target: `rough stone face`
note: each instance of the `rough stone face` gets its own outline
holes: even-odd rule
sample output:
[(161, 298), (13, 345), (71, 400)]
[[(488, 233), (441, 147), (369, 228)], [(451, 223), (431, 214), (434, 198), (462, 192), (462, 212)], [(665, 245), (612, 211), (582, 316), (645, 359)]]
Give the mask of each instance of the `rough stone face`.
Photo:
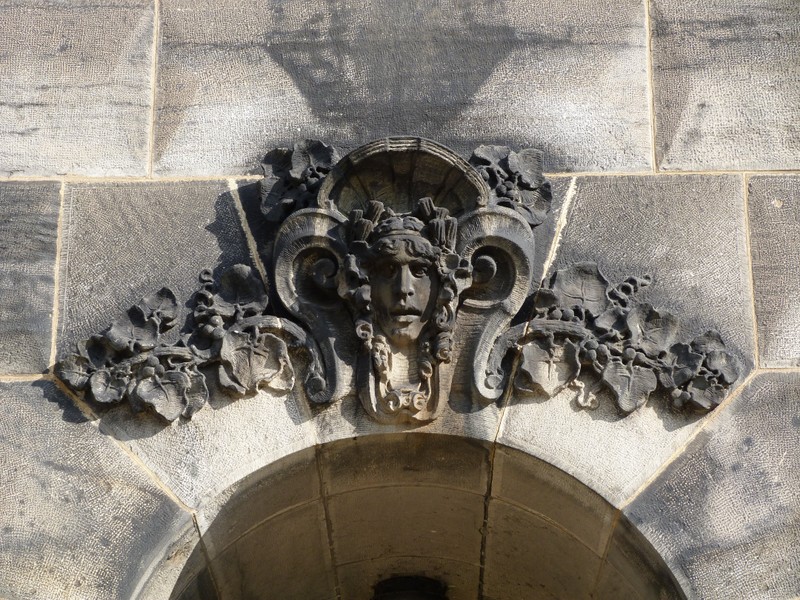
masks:
[(800, 365), (800, 300), (800, 270), (796, 267), (800, 261), (798, 242), (800, 235), (800, 176), (753, 176), (749, 182), (749, 214), (756, 315), (758, 329), (760, 366), (770, 368), (792, 367)]
[(46, 600), (69, 597), (84, 599), (130, 598), (139, 580), (164, 545), (170, 544), (191, 521), (190, 515), (182, 511), (110, 440), (106, 438), (74, 408), (73, 404), (50, 382), (37, 382), (30, 384), (0, 383), (0, 399), (5, 413), (0, 425), (0, 470), (3, 474), (3, 485), (0, 493), (0, 596), (17, 600)]
[(656, 118), (656, 152), (659, 168), (673, 170), (749, 169), (783, 169), (800, 167), (800, 155), (797, 150), (800, 139), (800, 94), (796, 93), (800, 71), (800, 5), (793, 0), (747, 3), (730, 0), (715, 0), (700, 3), (677, 0), (654, 0), (651, 4), (654, 91)]
[(118, 0), (86, 1), (59, 3), (25, 0), (0, 3), (0, 54), (3, 58), (3, 72), (0, 76), (0, 175), (21, 174), (31, 176), (41, 175), (76, 174), (96, 176), (141, 175), (147, 172), (152, 89), (151, 85), (154, 13), (152, 1), (138, 0), (123, 3)]
[(795, 550), (800, 544), (800, 461), (797, 444), (800, 421), (800, 377), (795, 373), (765, 373), (756, 377), (655, 481), (624, 510), (630, 519), (646, 536), (675, 572), (692, 598), (727, 598), (733, 589), (741, 597), (772, 599), (794, 597), (800, 594), (800, 558)]
[[(218, 273), (230, 265), (249, 261), (244, 234), (226, 182), (150, 183), (109, 183), (69, 185), (66, 190), (63, 240), (60, 260), (61, 277), (58, 349), (60, 356), (72, 350), (72, 344), (106, 328), (143, 297), (166, 286), (174, 292), (181, 308), (198, 287), (198, 274), (207, 267)], [(185, 314), (183, 309), (176, 321), (182, 325)]]
[[(553, 269), (583, 261), (596, 261), (612, 283), (622, 281), (628, 276), (653, 275), (653, 282), (636, 296), (681, 317), (685, 327), (681, 335), (689, 339), (710, 329), (719, 329), (728, 347), (742, 360), (742, 377), (753, 365), (753, 336), (744, 227), (743, 196), (740, 177), (578, 177), (567, 224), (563, 232)], [(621, 419), (610, 398), (600, 397), (600, 407), (593, 411), (579, 410), (574, 391), (567, 389), (550, 400), (515, 400), (506, 408), (499, 441), (534, 454), (582, 480), (616, 506), (631, 494), (689, 437), (697, 418), (657, 406), (656, 401)], [(617, 226), (624, 217), (625, 227)]]
[(499, 143), (544, 149), (546, 170), (640, 170), (650, 166), (644, 12), (639, 0), (607, 0), (564, 5), (481, 1), (463, 5), (453, 1), (432, 5), (403, 2), (358, 3), (348, 0), (309, 4), (264, 6), (251, 0), (222, 7), (217, 2), (184, 0), (161, 5), (161, 45), (158, 80), (155, 169), (163, 174), (249, 173), (266, 149), (309, 137), (336, 140), (346, 148), (388, 135), (413, 134), (436, 139), (466, 154), (478, 143)]
[(0, 374), (43, 372), (48, 368), (51, 348), (51, 324), (53, 305), (54, 281), (60, 184), (53, 182), (28, 183), (18, 182), (5, 182), (0, 185), (0, 305)]

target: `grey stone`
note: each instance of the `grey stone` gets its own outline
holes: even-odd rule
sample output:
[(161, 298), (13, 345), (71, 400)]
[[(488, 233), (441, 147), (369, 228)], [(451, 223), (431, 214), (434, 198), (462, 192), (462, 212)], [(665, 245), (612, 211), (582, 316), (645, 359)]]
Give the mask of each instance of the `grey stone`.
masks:
[(510, 448), (498, 446), (495, 452), (491, 493), (493, 497), (546, 518), (569, 533), (599, 556), (604, 552), (615, 521), (616, 510), (600, 496), (573, 478), (549, 464)]
[(0, 4), (0, 53), (3, 63), (3, 84), (0, 88), (0, 174), (51, 175), (68, 173), (95, 176), (142, 175), (147, 173), (150, 129), (154, 10), (151, 0), (109, 0), (62, 3), (22, 0)]
[(42, 372), (48, 368), (50, 358), (57, 230), (60, 201), (58, 183), (50, 182), (23, 183), (19, 182), (5, 182), (0, 185), (0, 308), (0, 372), (5, 374)]
[[(653, 282), (637, 296), (680, 317), (684, 325), (681, 335), (687, 341), (711, 328), (719, 330), (729, 349), (740, 357), (742, 379), (752, 367), (754, 350), (741, 178), (733, 176), (695, 176), (637, 177), (593, 177), (577, 179), (569, 219), (563, 232), (553, 269), (583, 261), (597, 261), (612, 282), (621, 282), (628, 276), (653, 275)], [(621, 420), (610, 398), (600, 398), (600, 407), (594, 411), (581, 410), (576, 403), (575, 392), (567, 389), (550, 400), (513, 401), (506, 409), (499, 441), (540, 457), (579, 479), (617, 506), (638, 489), (691, 434), (698, 417), (676, 413), (654, 401)], [(646, 446), (646, 452), (632, 450)]]
[(535, 514), (496, 499), (489, 504), (489, 522), (486, 544), (484, 595), (488, 598), (529, 598), (534, 599), (573, 598), (587, 598), (592, 590), (601, 560), (592, 551), (570, 535)]
[(175, 183), (105, 183), (68, 185), (65, 194), (63, 241), (60, 260), (61, 274), (58, 349), (60, 356), (72, 350), (72, 344), (103, 330), (146, 295), (167, 286), (174, 291), (181, 309), (176, 322), (183, 323), (185, 312), (184, 304), (198, 287), (198, 274), (207, 267), (218, 273), (230, 265), (249, 261), (248, 250), (237, 212), (225, 182), (196, 181)]
[(488, 483), (489, 445), (481, 441), (465, 439), (446, 435), (422, 435), (388, 434), (384, 435), (369, 435), (321, 447), (320, 466), (326, 493), (330, 495), (382, 485), (434, 485), (450, 487), (478, 494), (485, 493)]
[(758, 327), (759, 366), (770, 368), (800, 366), (800, 306), (796, 302), (800, 289), (800, 270), (796, 269), (800, 258), (798, 244), (800, 233), (800, 176), (753, 176), (749, 181), (749, 215), (756, 316)]
[(373, 559), (416, 556), (422, 563), (428, 557), (459, 561), (480, 565), (481, 529), (484, 518), (484, 495), (431, 485), (375, 487), (335, 495), (328, 497), (328, 508), (335, 560), (338, 566)]
[(797, 90), (800, 78), (800, 6), (793, 0), (774, 0), (769, 2), (743, 3), (736, 0), (716, 0), (700, 3), (688, 3), (681, 0), (655, 0), (651, 3), (654, 94), (655, 100), (657, 161), (661, 169), (680, 170), (744, 169), (788, 169), (800, 167), (800, 155), (797, 150), (800, 139), (800, 95)]
[(191, 522), (191, 516), (176, 505), (112, 441), (102, 435), (51, 382), (41, 381), (30, 384), (0, 383), (0, 399), (5, 413), (0, 425), (0, 470), (3, 474), (3, 487), (0, 495), (0, 596), (18, 600), (74, 597), (82, 599), (130, 598), (140, 578)]
[(650, 167), (650, 131), (647, 91), (644, 9), (639, 0), (607, 0), (558, 6), (522, 2), (419, 5), (411, 2), (382, 2), (365, 5), (346, 0), (331, 0), (315, 5), (275, 5), (267, 9), (253, 0), (233, 4), (220, 14), (218, 2), (182, 0), (161, 5), (161, 47), (158, 77), (155, 170), (163, 174), (245, 173), (253, 170), (266, 149), (310, 137), (336, 141), (347, 149), (386, 135), (417, 134), (437, 139), (465, 154), (481, 142), (539, 147), (546, 152), (546, 170), (639, 170)]
[(796, 450), (800, 427), (800, 377), (795, 373), (765, 373), (757, 376), (693, 441), (624, 511), (663, 556), (691, 597), (714, 599), (729, 598), (734, 591), (737, 596), (769, 599), (794, 597), (800, 594), (800, 558), (795, 550), (800, 544), (800, 456)]
[(289, 600), (333, 600), (337, 598), (324, 517), (322, 502), (317, 501), (285, 512), (265, 522), (242, 537), (211, 562), (212, 575), (222, 598), (234, 598), (257, 599), (271, 596)]

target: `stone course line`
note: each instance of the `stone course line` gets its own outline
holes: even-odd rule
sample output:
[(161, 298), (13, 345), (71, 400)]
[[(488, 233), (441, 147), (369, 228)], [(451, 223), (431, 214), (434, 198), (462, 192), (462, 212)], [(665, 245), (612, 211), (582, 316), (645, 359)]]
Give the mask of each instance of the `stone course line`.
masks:
[(577, 176), (573, 176), (571, 180), (560, 209), (560, 213), (557, 222), (556, 227), (542, 272), (543, 281), (546, 280), (550, 269), (554, 261), (568, 217), (572, 202), (577, 192)]
[(745, 236), (745, 243), (747, 254), (746, 260), (748, 264), (748, 282), (751, 295), (750, 301), (754, 346), (754, 365), (756, 370), (760, 368), (760, 354), (757, 317), (755, 302), (755, 289), (753, 269), (753, 256), (751, 244), (751, 234), (749, 214), (749, 187), (751, 175), (745, 173), (743, 176), (744, 222)]
[(111, 439), (115, 445), (121, 449), (137, 467), (141, 469), (144, 473), (154, 484), (160, 490), (181, 509), (190, 514), (194, 515), (194, 509), (185, 504), (172, 489), (167, 486), (135, 453), (132, 449), (113, 436), (104, 432), (100, 426), (100, 418), (88, 404), (76, 395), (57, 377), (52, 376), (47, 379), (53, 382), (56, 386), (76, 407), (81, 413), (98, 431), (102, 435)]
[(328, 502), (328, 494), (322, 470), (322, 466), (321, 445), (316, 442), (315, 447), (314, 454), (320, 492), (320, 501), (321, 501), (324, 515), (331, 567), (333, 573), (335, 594), (337, 600), (343, 600), (341, 592), (341, 586), (339, 576), (339, 565), (337, 564), (335, 551), (333, 541), (334, 538)]
[(665, 461), (629, 498), (622, 502), (619, 508), (621, 512), (629, 505), (659, 477), (674, 461), (682, 455), (697, 436), (724, 411), (726, 407), (738, 397), (762, 371), (755, 368), (742, 383), (710, 413), (705, 419), (688, 437), (681, 446), (677, 448), (670, 458)]
[[(498, 420), (498, 427), (496, 431), (495, 438), (489, 449), (490, 454), (487, 469), (487, 486), (484, 498), (484, 511), (481, 532), (481, 539), (479, 561), (479, 593), (481, 598), (484, 597), (486, 553), (487, 541), (489, 526), (489, 508), (492, 494), (494, 474), (494, 465), (496, 456), (497, 440), (500, 430), (500, 425), (504, 411), (505, 399), (500, 407), (503, 412)], [(516, 368), (516, 363), (519, 362), (515, 360), (515, 364), (512, 368), (512, 375)]]
[(236, 180), (230, 178), (228, 185), (241, 225), (243, 231), (245, 235), (249, 252), (263, 282), (266, 288), (269, 289), (269, 282), (264, 265), (259, 254), (257, 244), (248, 224), (245, 212), (242, 204), (238, 186)]
[(659, 172), (657, 159), (656, 138), (656, 113), (654, 89), (653, 61), (652, 52), (652, 26), (650, 14), (650, 0), (644, 0), (644, 13), (646, 44), (646, 66), (647, 82), (648, 106), (650, 121), (651, 153), (651, 166), (653, 174)]
[(611, 525), (606, 543), (601, 559), (600, 565), (596, 575), (594, 583), (592, 587), (592, 596), (593, 598), (600, 583), (600, 577), (608, 563), (607, 560), (614, 534), (622, 515), (622, 509), (617, 509), (614, 514), (613, 521)]
[[(203, 556), (208, 574), (211, 579), (213, 587), (217, 597), (222, 597), (220, 593), (220, 588), (217, 582), (209, 555), (207, 547), (197, 519), (197, 515), (195, 511), (192, 511), (192, 520), (199, 539), (198, 543), (200, 546)], [(187, 586), (191, 584), (191, 581)]]
[(147, 171), (149, 177), (152, 177), (155, 149), (155, 130), (156, 108), (157, 80), (157, 74), (160, 39), (160, 0), (154, 0), (153, 7), (153, 34), (152, 53), (151, 76), (151, 90), (150, 99), (151, 103), (148, 148)]
[(60, 275), (61, 271), (60, 264), (63, 235), (63, 218), (64, 212), (66, 183), (62, 180), (59, 192), (59, 210), (58, 214), (54, 263), (53, 299), (51, 317), (51, 350), (49, 356), (49, 364), (48, 373), (52, 375), (57, 355), (57, 337), (58, 331), (59, 309), (60, 304), (59, 299)]

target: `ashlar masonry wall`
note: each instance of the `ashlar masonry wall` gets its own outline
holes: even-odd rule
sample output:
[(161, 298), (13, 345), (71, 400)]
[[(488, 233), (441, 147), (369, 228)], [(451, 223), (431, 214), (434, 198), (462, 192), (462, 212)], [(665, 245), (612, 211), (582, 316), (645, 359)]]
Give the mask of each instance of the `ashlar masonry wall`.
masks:
[[(256, 187), (259, 161), (268, 149), (306, 138), (320, 138), (345, 150), (386, 135), (420, 135), (444, 143), (464, 155), (482, 143), (541, 148), (555, 201), (538, 259), (546, 272), (582, 260), (597, 261), (611, 280), (650, 273), (647, 300), (682, 316), (691, 335), (716, 327), (745, 367), (730, 398), (708, 416), (686, 418), (653, 406), (620, 420), (611, 409), (577, 413), (565, 397), (448, 414), (428, 430), (520, 450), (565, 472), (598, 494), (650, 541), (690, 598), (789, 598), (800, 596), (800, 220), (800, 5), (794, 0), (684, 2), (680, 0), (604, 0), (532, 3), (526, 0), (414, 1), (97, 0), (0, 2), (0, 568), (0, 598), (20, 599), (167, 597), (208, 525), (202, 518), (244, 476), (287, 455), (344, 438), (383, 433), (380, 427), (356, 416), (355, 407), (333, 407), (304, 418), (291, 398), (213, 399), (214, 410), (168, 426), (120, 408), (101, 408), (70, 394), (53, 373), (54, 363), (74, 342), (102, 329), (143, 295), (168, 285), (181, 300), (190, 297), (200, 270), (256, 261), (264, 240)], [(608, 558), (610, 545), (596, 549), (597, 561)], [(587, 594), (602, 595), (599, 581)]]

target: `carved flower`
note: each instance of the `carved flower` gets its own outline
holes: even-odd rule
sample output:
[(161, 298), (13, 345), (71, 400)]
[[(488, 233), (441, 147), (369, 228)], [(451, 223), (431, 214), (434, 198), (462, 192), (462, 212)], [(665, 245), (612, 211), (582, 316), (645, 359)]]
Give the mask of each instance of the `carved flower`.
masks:
[(537, 340), (522, 347), (522, 359), (515, 382), (515, 388), (524, 393), (532, 393), (543, 392), (547, 397), (551, 397), (559, 392), (578, 376), (580, 369), (580, 363), (578, 359), (578, 346), (572, 342), (566, 341), (562, 344), (551, 345), (545, 340)]
[(268, 303), (268, 297), (263, 283), (254, 271), (248, 265), (236, 264), (229, 269), (221, 276), (217, 293), (211, 298), (208, 312), (212, 312), (223, 317), (241, 319), (263, 313)]
[(128, 383), (128, 378), (122, 373), (116, 370), (108, 369), (99, 369), (93, 373), (89, 379), (89, 384), (92, 396), (97, 402), (104, 403), (115, 403), (121, 401), (127, 389)]
[(597, 265), (593, 263), (578, 263), (565, 269), (557, 271), (551, 278), (549, 286), (558, 305), (563, 308), (580, 307), (593, 315), (600, 315), (605, 310), (609, 303), (607, 296), (608, 282), (599, 270)]
[(267, 387), (275, 391), (282, 392), (290, 390), (294, 384), (294, 372), (289, 359), (287, 346), (281, 339), (270, 333), (258, 334), (253, 332), (229, 331), (221, 341), (219, 379), (222, 386), (239, 395), (251, 394), (261, 387)]
[(677, 336), (679, 325), (678, 319), (668, 312), (660, 312), (648, 304), (642, 304), (634, 307), (627, 315), (627, 323), (631, 336), (631, 343), (643, 352), (652, 357), (656, 357), (660, 354), (669, 350)]
[(657, 379), (652, 370), (648, 368), (619, 361), (610, 361), (602, 373), (602, 380), (614, 393), (618, 407), (625, 413), (629, 413), (643, 405), (649, 397), (650, 393), (657, 388)]
[(152, 407), (156, 412), (169, 421), (173, 421), (180, 416), (189, 418), (207, 402), (209, 395), (204, 376), (194, 365), (188, 365), (181, 368), (168, 370), (160, 374), (155, 373), (138, 381), (130, 393), (132, 407), (139, 409), (146, 406)]

